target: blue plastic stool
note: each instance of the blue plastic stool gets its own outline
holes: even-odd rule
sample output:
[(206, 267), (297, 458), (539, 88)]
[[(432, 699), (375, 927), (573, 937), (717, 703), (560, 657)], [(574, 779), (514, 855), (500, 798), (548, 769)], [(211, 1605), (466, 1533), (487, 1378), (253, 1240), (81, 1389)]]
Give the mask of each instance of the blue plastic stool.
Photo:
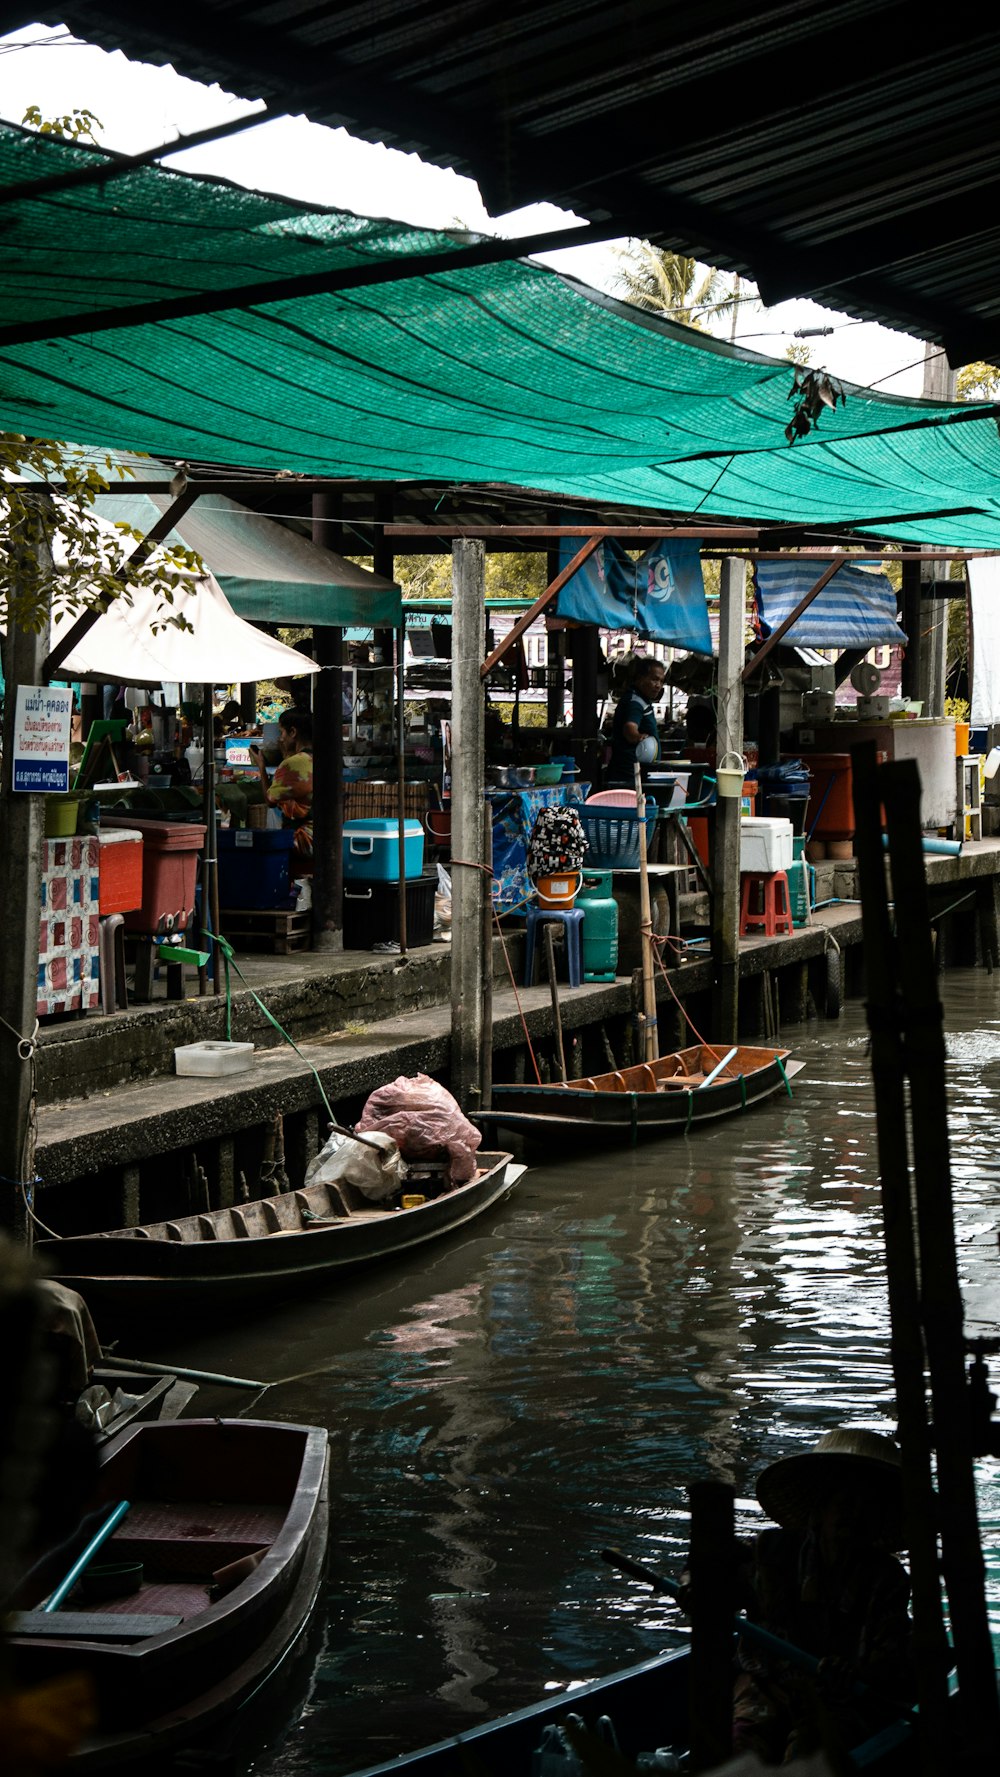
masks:
[(565, 944), (570, 988), (579, 987), (582, 983), (582, 932), (584, 916), (582, 908), (563, 911), (541, 907), (532, 907), (527, 914), (526, 933), (525, 986), (531, 986), (533, 982), (536, 936), (537, 929), (546, 922), (560, 923), (565, 929)]

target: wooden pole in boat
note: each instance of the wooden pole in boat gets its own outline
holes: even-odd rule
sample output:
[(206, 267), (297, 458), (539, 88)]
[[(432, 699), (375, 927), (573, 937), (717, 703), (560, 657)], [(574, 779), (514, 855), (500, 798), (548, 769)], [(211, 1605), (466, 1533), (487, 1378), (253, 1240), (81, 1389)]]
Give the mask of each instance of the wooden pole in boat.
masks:
[(639, 838), (640, 910), (642, 937), (643, 1025), (643, 1058), (646, 1063), (656, 1060), (659, 1054), (654, 966), (654, 957), (646, 843), (646, 807), (640, 768), (638, 761), (635, 765), (635, 788)]
[(485, 646), (485, 561), (483, 544), (475, 539), (458, 539), (453, 547), (452, 752), (452, 865), (451, 1068), (452, 1089), (464, 1110), (478, 1109), (481, 1094), (484, 1027), (482, 995), (485, 875), (482, 862), (485, 704), (481, 670)]
[(887, 892), (882, 834), (880, 775), (874, 742), (852, 749), (856, 839), (869, 1025), (890, 1322), (890, 1353), (894, 1378), (901, 1454), (904, 1526), (913, 1594), (913, 1656), (920, 1729), (918, 1744), (919, 1770), (926, 1776), (945, 1768), (951, 1741), (947, 1693), (947, 1643), (943, 1621), (937, 1546), (938, 1503), (933, 1486), (931, 1437), (928, 1419), (917, 1276), (918, 1265), (912, 1217), (905, 1090), (894, 933)]
[(398, 900), (398, 938), (400, 955), (407, 954), (407, 890), (405, 848), (406, 826), (405, 791), (405, 631), (401, 614), (399, 629), (394, 632), (395, 667), (397, 764)]
[[(734, 1044), (738, 1035), (741, 796), (724, 796), (717, 790), (714, 817), (714, 853), (711, 942), (713, 965), (713, 1034), (720, 1044)], [(746, 562), (730, 556), (721, 562), (719, 652), (716, 717), (716, 766), (734, 766), (742, 757), (743, 733), (743, 696), (742, 669), (745, 651), (745, 592)]]
[(708, 1770), (729, 1761), (732, 1738), (732, 1629), (736, 1603), (734, 1580), (735, 1566), (734, 1489), (718, 1481), (701, 1481), (688, 1488), (691, 1517), (689, 1567), (691, 1578), (691, 1652), (689, 1674), (689, 1711), (691, 1766), (694, 1772)]
[(985, 1594), (986, 1574), (977, 1509), (970, 1391), (966, 1377), (962, 1302), (956, 1254), (950, 1168), (943, 1019), (938, 986), (924, 861), (919, 772), (913, 759), (882, 766), (880, 772), (892, 871), (904, 1071), (909, 1079), (913, 1192), (917, 1216), (920, 1311), (931, 1382), (942, 1560), (959, 1684), (959, 1731), (971, 1769), (986, 1768), (1000, 1741), (1000, 1706)]
[(567, 1078), (554, 948), (554, 923), (550, 920), (543, 924), (543, 936), (553, 1013), (553, 1024), (561, 1083), (567, 1084)]

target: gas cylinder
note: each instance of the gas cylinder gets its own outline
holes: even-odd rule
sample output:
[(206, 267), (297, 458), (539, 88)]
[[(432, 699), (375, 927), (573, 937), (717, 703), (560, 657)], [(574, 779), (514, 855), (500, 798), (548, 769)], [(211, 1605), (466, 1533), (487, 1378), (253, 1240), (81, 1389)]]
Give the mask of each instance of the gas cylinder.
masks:
[(612, 875), (610, 871), (587, 870), (584, 864), (582, 886), (578, 892), (576, 904), (584, 916), (582, 929), (583, 975), (585, 982), (614, 981), (616, 973), (618, 956), (618, 906), (612, 894)]

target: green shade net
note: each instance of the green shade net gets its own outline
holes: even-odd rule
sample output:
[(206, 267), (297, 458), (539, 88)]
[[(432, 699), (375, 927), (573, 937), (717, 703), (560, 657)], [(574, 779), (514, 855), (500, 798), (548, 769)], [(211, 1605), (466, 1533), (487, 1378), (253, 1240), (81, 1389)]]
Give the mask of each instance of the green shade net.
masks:
[(165, 455), (384, 482), (502, 483), (580, 499), (713, 518), (855, 526), (889, 536), (945, 545), (1000, 548), (1000, 440), (991, 414), (853, 390), (803, 443), (786, 445), (792, 368), (643, 314), (523, 261), (407, 277), (397, 282), (213, 314), (16, 345), (3, 330), (182, 295), (450, 249), (456, 240), (398, 224), (360, 219), (149, 166), (99, 186), (18, 201), (8, 194), (17, 183), (95, 161), (95, 152), (2, 126), (0, 130), (0, 184), (7, 188), (0, 284), (0, 423), (7, 429)]

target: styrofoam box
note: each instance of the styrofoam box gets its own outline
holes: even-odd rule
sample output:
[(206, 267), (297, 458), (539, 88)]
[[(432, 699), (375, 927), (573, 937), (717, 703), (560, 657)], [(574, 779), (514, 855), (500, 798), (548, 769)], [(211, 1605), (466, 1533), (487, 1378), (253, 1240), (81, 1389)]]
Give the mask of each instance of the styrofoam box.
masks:
[(254, 1044), (218, 1040), (199, 1042), (174, 1048), (176, 1075), (212, 1077), (234, 1074), (248, 1070), (253, 1064)]
[(772, 873), (787, 870), (793, 863), (793, 829), (791, 821), (783, 818), (751, 816), (741, 819), (740, 872)]

